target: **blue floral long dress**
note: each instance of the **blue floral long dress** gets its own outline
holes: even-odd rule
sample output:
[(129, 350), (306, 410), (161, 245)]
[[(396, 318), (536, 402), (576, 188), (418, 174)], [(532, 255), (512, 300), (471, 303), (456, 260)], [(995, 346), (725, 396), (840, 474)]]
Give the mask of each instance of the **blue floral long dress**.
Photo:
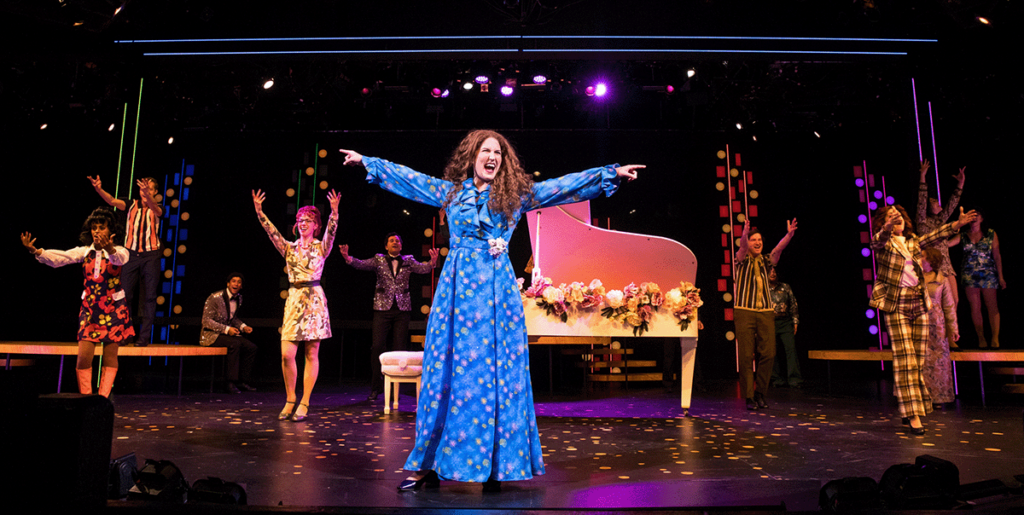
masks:
[[(524, 211), (586, 200), (615, 193), (620, 183), (612, 164), (534, 184), (532, 204), (524, 205), (511, 221), (488, 208), (489, 188), (479, 192), (470, 178), (447, 209), (451, 247), (439, 279), (428, 321), (423, 364), (422, 388), (417, 411), (415, 445), (404, 467), (413, 471), (432, 469), (443, 479), (474, 482), (524, 480), (545, 473), (533, 401), (525, 320), (514, 271), (500, 241), (493, 250), (488, 240), (509, 240)], [(402, 197), (439, 208), (454, 184), (381, 159), (364, 157), (362, 161), (368, 172), (367, 181)]]

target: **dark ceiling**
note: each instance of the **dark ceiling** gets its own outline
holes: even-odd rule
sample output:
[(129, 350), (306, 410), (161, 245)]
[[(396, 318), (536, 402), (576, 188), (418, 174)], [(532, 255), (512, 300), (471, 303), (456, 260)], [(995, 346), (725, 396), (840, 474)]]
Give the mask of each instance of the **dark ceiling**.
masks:
[[(763, 132), (821, 130), (889, 123), (907, 112), (909, 79), (916, 79), (921, 97), (943, 106), (943, 115), (1002, 134), (1020, 108), (1022, 94), (1008, 74), (1003, 48), (1011, 48), (1022, 10), (1008, 1), (655, 1), (553, 0), (395, 1), (309, 1), (254, 8), (255, 3), (230, 0), (165, 1), (15, 0), (2, 5), (4, 32), (13, 36), (0, 87), (5, 128), (19, 130), (57, 121), (78, 128), (104, 129), (137, 102), (141, 78), (146, 119), (167, 132), (187, 130), (310, 130), (463, 128), (486, 125), (501, 128), (607, 128), (724, 131), (738, 122), (760, 124)], [(523, 84), (531, 70), (544, 67), (551, 82), (503, 99), (495, 90), (507, 81)], [(489, 93), (455, 89), (483, 64), (494, 72)], [(608, 80), (613, 94), (600, 103), (584, 94), (585, 87), (597, 76)], [(431, 99), (432, 87), (452, 88), (449, 98)], [(272, 76), (277, 84), (269, 91), (259, 85)]]

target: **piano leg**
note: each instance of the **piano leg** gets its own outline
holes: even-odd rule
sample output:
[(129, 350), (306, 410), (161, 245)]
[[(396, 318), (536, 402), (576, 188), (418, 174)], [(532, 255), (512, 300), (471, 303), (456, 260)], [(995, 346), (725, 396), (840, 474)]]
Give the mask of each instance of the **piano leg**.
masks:
[(697, 337), (680, 337), (681, 355), (681, 406), (685, 411), (685, 415), (688, 415), (691, 399), (693, 377), (694, 371), (697, 341)]

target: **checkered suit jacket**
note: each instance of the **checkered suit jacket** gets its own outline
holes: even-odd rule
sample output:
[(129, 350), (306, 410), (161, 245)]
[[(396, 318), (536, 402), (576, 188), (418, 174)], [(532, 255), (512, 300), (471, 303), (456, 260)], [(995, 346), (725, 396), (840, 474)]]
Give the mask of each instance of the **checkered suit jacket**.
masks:
[(908, 254), (904, 254), (891, 237), (891, 232), (884, 229), (875, 234), (870, 245), (876, 253), (877, 272), (871, 298), (869, 305), (882, 311), (891, 312), (897, 310), (898, 288), (905, 261), (909, 258), (913, 260), (913, 266), (920, 283), (922, 299), (926, 309), (930, 309), (931, 301), (924, 286), (924, 272), (921, 264), (923, 257), (922, 249), (942, 243), (947, 239), (955, 235), (954, 223), (943, 224), (937, 229), (923, 236), (906, 238), (906, 249)]

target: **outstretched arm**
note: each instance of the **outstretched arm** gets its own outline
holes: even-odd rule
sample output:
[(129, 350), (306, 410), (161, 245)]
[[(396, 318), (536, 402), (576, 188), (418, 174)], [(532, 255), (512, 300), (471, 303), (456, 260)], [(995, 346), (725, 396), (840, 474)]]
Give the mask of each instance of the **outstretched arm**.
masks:
[(331, 214), (328, 219), (322, 238), (323, 257), (326, 258), (330, 253), (337, 230), (339, 214), (338, 209), (341, 195), (332, 189), (327, 196), (331, 209)]
[(23, 232), (21, 235), (21, 241), (28, 251), (34, 256), (38, 256), (42, 251), (34, 246), (36, 239), (32, 237), (31, 233), (27, 232)]
[(126, 203), (122, 200), (115, 198), (103, 189), (101, 180), (99, 174), (94, 177), (87, 176), (94, 189), (101, 198), (108, 204), (112, 206), (116, 209), (122, 210), (126, 210)]
[(917, 226), (921, 226), (927, 218), (929, 207), (928, 196), (927, 173), (930, 166), (930, 162), (926, 159), (920, 163), (920, 180), (915, 223)]
[(367, 171), (366, 179), (368, 183), (378, 185), (383, 189), (410, 200), (435, 207), (440, 207), (453, 186), (450, 182), (418, 172), (408, 167), (382, 159), (364, 156), (352, 150), (338, 149), (345, 155), (344, 164), (351, 166), (362, 165)]
[(746, 239), (751, 231), (751, 219), (746, 217), (743, 221), (743, 233), (739, 235), (739, 248), (736, 252), (736, 258), (735, 262), (741, 262), (746, 256)]
[(966, 167), (961, 167), (958, 174), (953, 176), (957, 181), (958, 184), (951, 194), (945, 206), (942, 211), (937, 217), (944, 222), (949, 219), (949, 217), (953, 215), (956, 208), (958, 206), (965, 178), (964, 173)]
[(260, 190), (253, 190), (252, 195), (254, 206), (260, 222), (267, 233), (272, 243), (282, 256), (286, 255), (288, 247), (288, 243), (272, 223), (264, 214), (262, 208), (262, 204), (265, 199), (265, 193)]
[(770, 261), (773, 266), (778, 264), (782, 252), (788, 245), (797, 230), (797, 220), (795, 217), (792, 221), (787, 221), (787, 233), (771, 252), (770, 255)]

